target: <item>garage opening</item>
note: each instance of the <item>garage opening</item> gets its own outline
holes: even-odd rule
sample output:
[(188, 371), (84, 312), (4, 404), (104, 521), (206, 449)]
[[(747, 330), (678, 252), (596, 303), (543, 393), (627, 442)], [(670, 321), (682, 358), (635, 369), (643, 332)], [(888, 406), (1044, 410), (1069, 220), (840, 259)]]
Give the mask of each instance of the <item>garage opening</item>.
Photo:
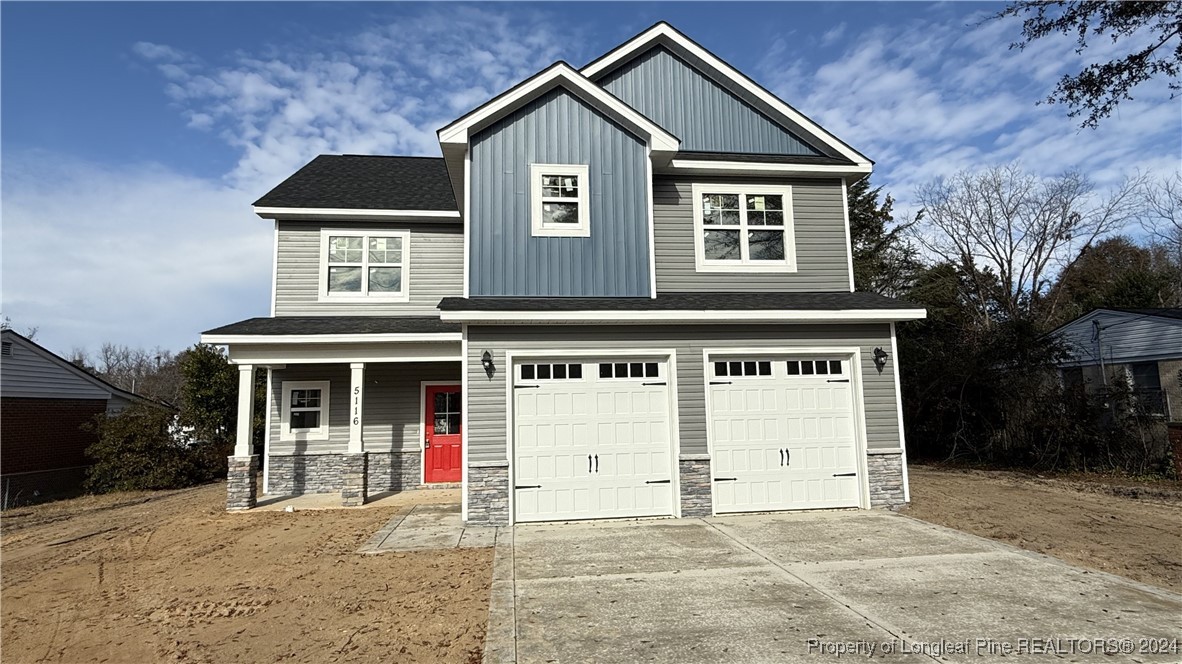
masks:
[(714, 497), (716, 512), (734, 512), (859, 507), (861, 502), (851, 358), (838, 356), (766, 356), (758, 357), (711, 357), (707, 365), (708, 421), (712, 451)]
[(668, 363), (664, 358), (581, 358), (546, 361), (525, 361), (514, 364), (513, 406), (514, 494), (515, 518), (517, 522), (673, 515), (673, 450)]

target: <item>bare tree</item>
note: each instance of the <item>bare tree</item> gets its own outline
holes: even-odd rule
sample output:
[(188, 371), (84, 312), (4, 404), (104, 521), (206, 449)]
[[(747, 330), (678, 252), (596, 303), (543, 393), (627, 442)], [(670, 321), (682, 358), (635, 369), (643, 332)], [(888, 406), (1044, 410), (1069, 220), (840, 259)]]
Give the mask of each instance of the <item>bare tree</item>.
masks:
[(988, 327), (995, 317), (1030, 319), (1043, 324), (1054, 314), (1054, 301), (1043, 303), (1056, 277), (1068, 270), (1086, 246), (1137, 216), (1141, 209), (1139, 193), (1142, 180), (1127, 180), (1106, 196), (1097, 195), (1091, 182), (1074, 171), (1055, 178), (1043, 178), (1024, 172), (1018, 165), (1008, 165), (975, 172), (963, 171), (946, 180), (934, 182), (920, 188), (917, 196), (925, 215), (916, 235), (918, 242), (930, 252), (961, 270), (972, 307), (981, 324)]
[[(39, 330), (39, 326), (30, 326), (18, 333), (30, 340), (34, 340)], [(4, 314), (0, 320), (0, 329), (4, 329), (17, 331), (10, 316)]]
[(1145, 230), (1154, 241), (1162, 244), (1176, 262), (1182, 265), (1182, 172), (1177, 172), (1172, 175), (1158, 179), (1146, 179), (1143, 184), (1143, 198), (1145, 207), (1141, 223)]
[(179, 403), (183, 378), (180, 371), (177, 357), (171, 351), (157, 347), (151, 350), (106, 342), (101, 346), (96, 356), (92, 357), (86, 349), (77, 347), (72, 350), (69, 359), (74, 364), (123, 389), (174, 404)]

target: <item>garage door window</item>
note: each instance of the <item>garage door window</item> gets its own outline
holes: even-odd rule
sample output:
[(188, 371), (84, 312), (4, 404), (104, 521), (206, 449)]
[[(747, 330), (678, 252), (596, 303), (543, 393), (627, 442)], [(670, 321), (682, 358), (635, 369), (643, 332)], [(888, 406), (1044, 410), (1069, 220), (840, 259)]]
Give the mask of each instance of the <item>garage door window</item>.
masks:
[(790, 360), (786, 362), (787, 375), (843, 375), (842, 360), (823, 360)]
[(659, 377), (659, 364), (655, 362), (617, 362), (613, 363), (599, 363), (599, 375), (601, 379), (654, 378)]
[(714, 372), (716, 377), (745, 377), (772, 376), (772, 362), (766, 360), (756, 361), (746, 360), (744, 361), (719, 361), (714, 363)]
[(551, 380), (582, 379), (582, 364), (574, 364), (556, 363), (554, 364), (547, 363), (543, 364), (520, 364), (520, 376), (522, 380)]

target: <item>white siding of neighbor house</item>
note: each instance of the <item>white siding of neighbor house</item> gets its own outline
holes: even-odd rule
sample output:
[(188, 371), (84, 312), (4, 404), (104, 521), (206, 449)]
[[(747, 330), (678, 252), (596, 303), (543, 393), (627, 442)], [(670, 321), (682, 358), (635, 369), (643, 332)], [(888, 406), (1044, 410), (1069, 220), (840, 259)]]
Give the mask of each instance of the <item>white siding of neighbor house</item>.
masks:
[[(440, 298), (463, 295), (463, 229), (460, 223), (406, 223), (281, 221), (279, 225), (275, 291), (275, 316), (355, 315), (433, 315), (438, 313), (436, 308)], [(371, 232), (410, 230), (409, 302), (319, 302), (319, 295), (321, 238), (321, 229), (363, 230)]]
[[(274, 455), (346, 453), (348, 449), (350, 369), (348, 364), (327, 364), (294, 366), (272, 372), (273, 391), (268, 400), (270, 412), (269, 453)], [(458, 362), (424, 362), (420, 363), (381, 363), (366, 365), (363, 413), (363, 432), (364, 450), (368, 452), (384, 452), (419, 449), (421, 441), (421, 381), (460, 383), (460, 366)], [(329, 439), (301, 442), (280, 440), (280, 415), (284, 381), (322, 381), (330, 381)]]
[(1099, 321), (1102, 328), (1100, 338), (1105, 364), (1126, 363), (1175, 358), (1182, 358), (1182, 320), (1107, 310), (1098, 310), (1062, 327), (1057, 333), (1071, 352), (1072, 360), (1065, 365), (1090, 365), (1099, 363), (1100, 351), (1094, 338), (1093, 320)]
[[(613, 350), (675, 349), (677, 354), (676, 375), (680, 441), (679, 453), (687, 454), (707, 453), (703, 348), (859, 347), (869, 450), (899, 449), (900, 441), (894, 375), (898, 359), (892, 356), (880, 374), (873, 362), (873, 349), (880, 346), (889, 352), (891, 339), (889, 323), (840, 325), (680, 326), (618, 326), (584, 327), (562, 326), (512, 327), (468, 326), (468, 437), (470, 462), (506, 460), (506, 423), (507, 393), (504, 372), (512, 369), (506, 364), (505, 351), (585, 351), (588, 356), (610, 357)], [(481, 363), (482, 352), (489, 351), (498, 370), (490, 380)]]
[[(657, 292), (734, 292), (739, 291), (850, 292), (849, 264), (841, 180), (770, 179), (764, 178), (676, 177), (660, 176), (655, 180), (654, 197), (656, 276)], [(771, 184), (792, 186), (793, 227), (797, 268), (795, 272), (775, 273), (751, 273), (697, 272), (695, 258), (694, 204), (691, 191), (693, 184), (707, 182), (733, 184)]]
[(15, 335), (3, 334), (4, 343), (12, 342), (12, 355), (0, 358), (0, 394), (4, 397), (64, 399), (95, 400), (106, 400), (112, 396), (112, 391), (97, 381), (86, 377), (83, 371), (69, 365), (63, 360), (57, 359)]

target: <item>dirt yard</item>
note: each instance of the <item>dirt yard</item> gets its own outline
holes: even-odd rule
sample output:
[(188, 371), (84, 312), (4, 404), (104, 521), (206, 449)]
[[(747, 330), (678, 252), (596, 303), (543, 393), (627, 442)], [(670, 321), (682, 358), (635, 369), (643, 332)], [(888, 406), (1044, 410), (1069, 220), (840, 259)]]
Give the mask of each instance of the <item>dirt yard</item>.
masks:
[(909, 468), (912, 502), (903, 514), (1054, 556), (1070, 563), (1182, 592), (1182, 487), (1177, 483), (1140, 483), (1092, 477), (1043, 478), (1005, 471), (953, 470), (914, 465)]
[(456, 549), (399, 554), (360, 555), (353, 552), (400, 508), (227, 514), (223, 509), (225, 490), (220, 484), (180, 492), (133, 494), (82, 498), (4, 513), (0, 546), (0, 605), (3, 662), (344, 662), (479, 661), (486, 625), (491, 579), (492, 549)]

